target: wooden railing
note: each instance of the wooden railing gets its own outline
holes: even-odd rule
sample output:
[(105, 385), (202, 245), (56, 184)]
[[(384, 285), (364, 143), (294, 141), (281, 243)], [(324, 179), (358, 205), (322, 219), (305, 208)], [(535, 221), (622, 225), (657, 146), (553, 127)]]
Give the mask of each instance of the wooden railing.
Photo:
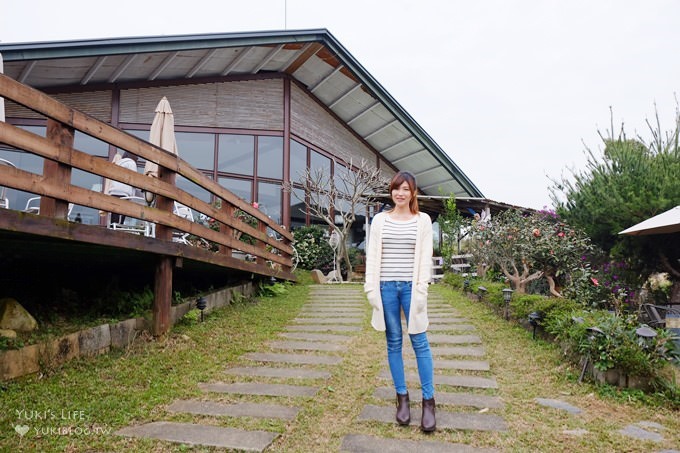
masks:
[[(131, 241), (125, 234), (96, 226), (63, 224), (69, 227), (69, 238), (96, 241), (139, 249), (141, 244), (151, 252), (163, 255), (196, 259), (228, 267), (291, 280), (296, 279), (291, 271), (292, 234), (259, 210), (221, 186), (177, 156), (68, 106), (43, 93), (0, 74), (0, 95), (45, 116), (47, 120), (47, 138), (0, 121), (0, 142), (20, 150), (45, 158), (42, 175), (7, 166), (0, 166), (0, 185), (41, 195), (40, 216), (65, 219), (69, 203), (143, 220), (155, 224), (155, 241)], [(104, 159), (96, 157), (73, 148), (73, 138), (76, 130), (159, 165), (159, 177), (155, 178), (127, 170)], [(155, 206), (145, 206), (71, 184), (71, 172), (73, 168), (130, 185), (143, 191), (156, 194)], [(217, 231), (197, 222), (192, 222), (173, 213), (174, 200), (214, 220), (219, 227)], [(181, 175), (211, 194), (218, 203), (208, 204), (174, 185), (175, 174)], [(172, 234), (177, 231), (187, 233), (214, 244), (217, 251), (213, 251), (172, 243)], [(21, 221), (30, 217), (24, 213), (11, 215), (0, 212), (0, 217), (6, 216), (5, 222), (0, 218), (0, 226), (40, 234), (39, 228), (28, 222), (22, 228)], [(251, 226), (234, 216), (239, 210), (255, 219), (256, 226)], [(255, 258), (252, 262), (234, 258), (233, 253), (236, 249)], [(248, 244), (236, 238), (242, 234), (254, 238), (254, 244)], [(159, 241), (166, 244), (164, 248), (152, 243)], [(97, 233), (82, 228), (99, 229)]]

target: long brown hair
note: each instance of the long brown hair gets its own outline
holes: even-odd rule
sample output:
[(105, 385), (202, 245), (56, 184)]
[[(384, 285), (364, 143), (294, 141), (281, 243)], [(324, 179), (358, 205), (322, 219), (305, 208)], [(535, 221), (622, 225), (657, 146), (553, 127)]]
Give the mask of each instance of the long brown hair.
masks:
[(407, 183), (411, 192), (412, 196), (411, 200), (409, 202), (409, 208), (412, 214), (418, 214), (419, 210), (418, 202), (417, 197), (417, 186), (415, 177), (412, 173), (405, 171), (400, 171), (394, 175), (390, 183), (389, 188), (390, 198), (393, 190), (397, 189), (405, 182)]

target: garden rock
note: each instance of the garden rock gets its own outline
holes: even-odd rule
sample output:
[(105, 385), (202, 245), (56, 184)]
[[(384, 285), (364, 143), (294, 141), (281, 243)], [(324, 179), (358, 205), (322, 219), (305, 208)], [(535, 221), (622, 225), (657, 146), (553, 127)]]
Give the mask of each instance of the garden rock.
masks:
[(322, 284), (326, 283), (326, 278), (323, 273), (319, 270), (314, 268), (311, 272), (311, 276), (314, 282), (318, 284)]
[(0, 329), (0, 337), (11, 338), (16, 338), (17, 336), (16, 331), (8, 329)]
[(23, 332), (29, 332), (37, 329), (38, 325), (34, 317), (19, 304), (15, 299), (9, 298), (0, 299), (0, 329), (8, 329)]

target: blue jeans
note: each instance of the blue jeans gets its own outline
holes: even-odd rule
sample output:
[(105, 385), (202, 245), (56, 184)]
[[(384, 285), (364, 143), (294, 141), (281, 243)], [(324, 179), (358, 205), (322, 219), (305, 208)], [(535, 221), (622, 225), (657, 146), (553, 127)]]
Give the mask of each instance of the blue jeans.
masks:
[[(386, 328), (387, 353), (390, 370), (397, 393), (402, 395), (407, 393), (402, 352), (402, 339), (401, 310), (403, 310), (408, 326), (412, 287), (412, 281), (380, 281), (380, 291)], [(434, 397), (433, 374), (433, 360), (426, 333), (422, 332), (417, 334), (409, 334), (412, 346), (415, 352), (423, 399), (430, 399)]]

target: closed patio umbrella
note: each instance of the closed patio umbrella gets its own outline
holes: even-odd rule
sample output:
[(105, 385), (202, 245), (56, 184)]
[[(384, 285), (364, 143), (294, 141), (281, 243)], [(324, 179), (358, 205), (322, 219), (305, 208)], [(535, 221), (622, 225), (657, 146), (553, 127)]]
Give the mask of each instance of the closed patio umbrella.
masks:
[(676, 233), (680, 232), (680, 205), (630, 227), (618, 233), (620, 234), (633, 235), (644, 235), (661, 234)]
[[(169, 102), (166, 97), (163, 97), (155, 109), (155, 115), (151, 126), (150, 133), (149, 142), (176, 155), (178, 154), (175, 136), (174, 125), (174, 116), (171, 108)], [(144, 174), (158, 178), (158, 164), (147, 160), (144, 169)], [(151, 205), (156, 195), (145, 191), (145, 199)]]
[[(155, 115), (151, 126), (150, 133), (149, 142), (176, 155), (178, 155), (175, 137), (174, 124), (174, 116), (171, 108), (169, 102), (166, 97), (163, 97), (155, 109)], [(144, 174), (156, 177), (158, 177), (158, 165), (152, 161), (147, 161), (144, 168)]]

